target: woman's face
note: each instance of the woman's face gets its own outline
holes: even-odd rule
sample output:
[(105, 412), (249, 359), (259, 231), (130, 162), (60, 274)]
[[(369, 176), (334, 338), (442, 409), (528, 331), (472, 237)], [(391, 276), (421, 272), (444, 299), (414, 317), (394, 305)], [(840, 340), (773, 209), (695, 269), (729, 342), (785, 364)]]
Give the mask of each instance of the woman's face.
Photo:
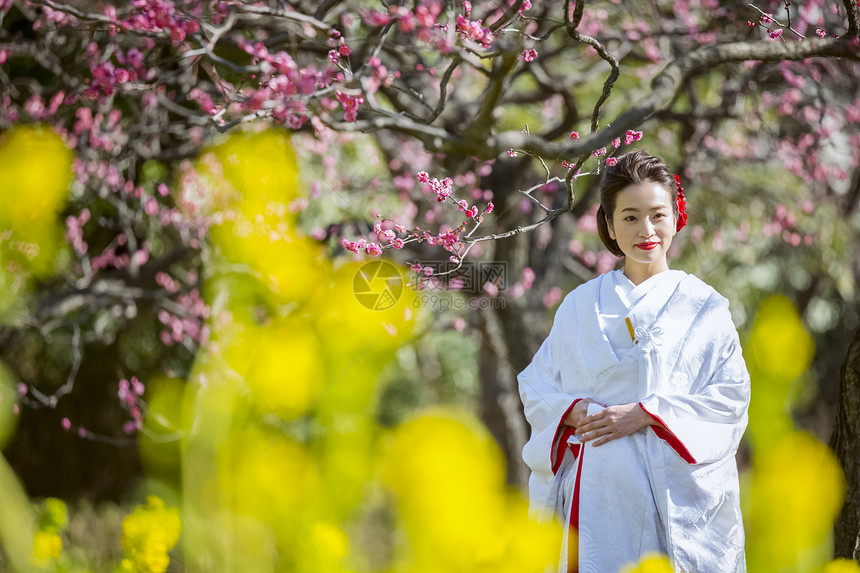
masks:
[(663, 186), (651, 181), (647, 181), (637, 185), (630, 185), (618, 193), (615, 210), (609, 225), (609, 233), (611, 238), (615, 239), (626, 258), (625, 264), (636, 263), (666, 265), (666, 255), (676, 231), (676, 223), (672, 205), (672, 196)]

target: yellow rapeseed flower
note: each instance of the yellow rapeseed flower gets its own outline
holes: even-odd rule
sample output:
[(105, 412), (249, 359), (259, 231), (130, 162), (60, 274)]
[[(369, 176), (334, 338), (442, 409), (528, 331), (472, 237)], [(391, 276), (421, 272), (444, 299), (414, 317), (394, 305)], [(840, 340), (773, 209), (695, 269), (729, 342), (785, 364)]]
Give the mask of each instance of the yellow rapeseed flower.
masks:
[[(827, 446), (804, 432), (794, 432), (784, 436), (771, 447), (756, 452), (751, 475), (747, 487), (743, 489), (746, 507), (744, 517), (747, 541), (747, 560), (750, 571), (781, 570), (808, 571), (823, 565), (828, 550), (828, 537), (843, 500), (845, 486), (841, 466)], [(788, 569), (802, 564), (802, 568)]]
[(179, 188), (184, 195), (179, 198), (178, 204), (186, 210), (198, 208), (197, 214), (210, 215), (235, 211), (243, 212), (248, 220), (255, 221), (258, 215), (262, 215), (268, 223), (294, 220), (288, 205), (299, 196), (298, 168), (289, 135), (283, 129), (268, 129), (257, 132), (233, 132), (221, 142), (208, 148), (194, 164), (194, 174), (203, 185), (199, 187), (190, 180), (183, 181)]
[(39, 520), (39, 529), (54, 533), (58, 532), (63, 529), (68, 525), (68, 508), (62, 499), (48, 497), (42, 502)]
[(53, 222), (65, 203), (71, 178), (72, 152), (57, 134), (47, 127), (35, 125), (22, 125), (14, 128), (0, 136), (0, 196), (4, 206), (0, 213), (0, 226), (12, 225), (17, 228)]
[[(252, 393), (252, 399), (258, 410), (264, 413), (274, 413), (285, 419), (290, 419), (307, 413), (308, 409), (323, 389), (324, 375), (323, 363), (319, 351), (320, 343), (306, 321), (294, 320), (281, 320), (261, 327), (250, 329), (248, 340), (244, 340), (253, 359), (248, 370), (247, 381)], [(284, 356), (290, 356), (290, 361), (285, 361)]]
[(768, 449), (773, 442), (795, 429), (789, 414), (792, 396), (797, 394), (798, 384), (803, 383), (802, 374), (809, 368), (814, 352), (814, 343), (805, 328), (794, 304), (784, 296), (772, 296), (761, 302), (748, 340), (745, 345), (744, 353), (750, 373), (753, 399), (750, 404), (747, 438), (755, 449)]
[(33, 541), (33, 559), (36, 564), (42, 566), (49, 564), (51, 560), (56, 559), (60, 554), (62, 550), (62, 540), (58, 534), (40, 530), (35, 533)]
[(302, 445), (285, 436), (261, 429), (250, 428), (232, 434), (229, 446), (223, 450), (225, 463), (222, 467), (221, 483), (231, 487), (230, 496), (234, 504), (233, 510), (237, 513), (250, 516), (262, 522), (278, 524), (295, 517), (311, 514), (318, 492), (319, 475), (313, 459)]
[(860, 573), (860, 564), (851, 559), (841, 558), (832, 561), (825, 566), (822, 573)]
[(68, 525), (68, 510), (66, 505), (62, 500), (55, 498), (47, 498), (37, 504), (38, 529), (34, 535), (33, 542), (33, 560), (35, 564), (42, 566), (48, 565), (52, 561), (60, 556), (63, 546), (59, 533)]
[[(394, 431), (384, 453), (380, 468), (383, 481), (397, 494), (399, 512), (411, 544), (410, 552), (404, 555), (404, 569), (413, 572), (432, 570), (514, 572), (536, 567), (540, 570), (557, 557), (561, 539), (557, 527), (541, 528), (528, 521), (525, 502), (518, 494), (512, 495), (506, 490), (503, 459), (497, 445), (487, 431), (472, 415), (451, 410), (436, 409), (405, 423)], [(529, 548), (522, 545), (523, 535), (532, 540)]]
[(21, 292), (25, 290), (30, 276), (44, 277), (55, 273), (57, 255), (65, 244), (63, 226), (59, 217), (67, 199), (72, 173), (71, 169), (73, 154), (58, 135), (47, 127), (36, 125), (20, 125), (0, 134), (0, 227), (0, 321), (5, 312), (12, 308)]
[(651, 552), (642, 556), (638, 564), (624, 566), (620, 573), (672, 573), (673, 571), (668, 556), (658, 553)]
[(146, 505), (137, 506), (134, 511), (123, 519), (121, 545), (126, 557), (120, 565), (121, 570), (142, 573), (164, 573), (169, 565), (168, 553), (178, 541), (181, 524), (178, 509), (173, 507), (167, 508), (161, 499), (155, 496), (148, 496)]
[(305, 299), (324, 278), (325, 253), (321, 245), (303, 236), (296, 230), (294, 209), (290, 206), (300, 195), (296, 159), (288, 136), (283, 130), (271, 129), (256, 133), (236, 133), (206, 152), (196, 164), (196, 180), (179, 186), (183, 189), (179, 203), (188, 214), (210, 216), (214, 224), (210, 229), (209, 238), (229, 263), (247, 265), (259, 282), (263, 292), (274, 304)]
[(772, 296), (761, 303), (753, 325), (752, 333), (748, 343), (749, 351), (755, 363), (755, 369), (787, 385), (805, 371), (810, 365), (814, 352), (814, 343), (802, 323), (798, 312), (794, 304), (784, 296)]

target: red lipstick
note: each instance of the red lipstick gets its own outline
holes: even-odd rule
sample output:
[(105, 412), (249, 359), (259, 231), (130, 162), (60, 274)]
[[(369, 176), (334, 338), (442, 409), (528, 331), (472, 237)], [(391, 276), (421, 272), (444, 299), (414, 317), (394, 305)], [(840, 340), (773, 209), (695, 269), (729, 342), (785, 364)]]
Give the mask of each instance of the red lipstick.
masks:
[(651, 250), (658, 246), (660, 244), (657, 242), (645, 242), (643, 243), (635, 244), (635, 247), (639, 248), (643, 250)]

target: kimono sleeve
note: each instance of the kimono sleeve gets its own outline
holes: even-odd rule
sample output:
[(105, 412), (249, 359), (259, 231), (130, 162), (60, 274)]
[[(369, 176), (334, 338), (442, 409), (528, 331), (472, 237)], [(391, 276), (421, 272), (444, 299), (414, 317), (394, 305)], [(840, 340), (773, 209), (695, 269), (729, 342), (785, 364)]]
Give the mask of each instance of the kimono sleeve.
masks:
[(682, 349), (680, 361), (699, 357), (701, 366), (688, 394), (655, 392), (642, 400), (639, 405), (656, 421), (662, 423), (666, 429), (651, 425), (657, 435), (667, 441), (686, 462), (699, 464), (717, 461), (736, 452), (747, 424), (750, 393), (750, 379), (743, 357), (737, 333), (731, 320), (727, 301), (719, 295), (708, 301), (709, 308), (697, 318), (697, 324), (692, 327), (700, 330), (687, 339), (698, 340), (709, 339), (709, 343), (693, 342)]
[(525, 416), (531, 427), (531, 437), (523, 449), (523, 458), (536, 477), (550, 479), (558, 469), (566, 446), (567, 437), (573, 433), (573, 429), (564, 427), (561, 422), (579, 398), (563, 391), (560, 369), (563, 347), (560, 340), (562, 331), (569, 333), (573, 328), (565, 328), (564, 321), (573, 320), (573, 301), (569, 295), (560, 306), (557, 312), (549, 335), (543, 342), (531, 362), (517, 377), (520, 395), (524, 408)]

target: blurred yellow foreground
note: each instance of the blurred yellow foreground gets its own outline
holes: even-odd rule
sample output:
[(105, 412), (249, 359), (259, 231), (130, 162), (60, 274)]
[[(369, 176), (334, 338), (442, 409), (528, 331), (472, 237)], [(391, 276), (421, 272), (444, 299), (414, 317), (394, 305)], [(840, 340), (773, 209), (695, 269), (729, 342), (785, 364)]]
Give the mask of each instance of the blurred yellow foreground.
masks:
[[(479, 420), (470, 413), (443, 408), (417, 413), (399, 427), (384, 430), (376, 421), (377, 380), (399, 346), (409, 343), (416, 322), (427, 320), (407, 290), (386, 310), (369, 310), (353, 296), (353, 280), (362, 263), (327, 259), (323, 247), (299, 232), (290, 204), (301, 196), (296, 158), (284, 131), (237, 134), (206, 151), (177, 183), (174, 198), (187, 217), (211, 224), (205, 254), (204, 298), (210, 307), (210, 341), (201, 350), (188, 380), (162, 379), (147, 382), (148, 410), (140, 445), (148, 479), (142, 488), (156, 494), (129, 512), (122, 524), (122, 558), (116, 571), (308, 572), (513, 573), (554, 571), (561, 541), (560, 528), (528, 522), (526, 500), (506, 486), (503, 455)], [(794, 429), (786, 410), (791, 384), (805, 374), (814, 350), (791, 302), (775, 297), (764, 302), (745, 346), (754, 384), (749, 439), (754, 461), (743, 482), (749, 571), (858, 573), (858, 564), (830, 560), (829, 531), (842, 503), (844, 484), (838, 465), (823, 443)], [(0, 222), (19, 242), (38, 245), (40, 253), (31, 257), (7, 240), (0, 247), (0, 314), (12, 307), (32, 276), (44, 276), (64, 249), (58, 216), (66, 201), (70, 155), (55, 135), (35, 127), (4, 134), (0, 147), (0, 178), (27, 186), (32, 193), (12, 195), (4, 184)], [(15, 570), (84, 571), (68, 559), (62, 543), (65, 506), (57, 500), (35, 508), (4, 460), (0, 457), (0, 535), (6, 559)], [(14, 430), (14, 384), (0, 367), (0, 447)], [(666, 557), (650, 554), (624, 571), (647, 573), (670, 571)], [(181, 554), (181, 569), (169, 559)]]

